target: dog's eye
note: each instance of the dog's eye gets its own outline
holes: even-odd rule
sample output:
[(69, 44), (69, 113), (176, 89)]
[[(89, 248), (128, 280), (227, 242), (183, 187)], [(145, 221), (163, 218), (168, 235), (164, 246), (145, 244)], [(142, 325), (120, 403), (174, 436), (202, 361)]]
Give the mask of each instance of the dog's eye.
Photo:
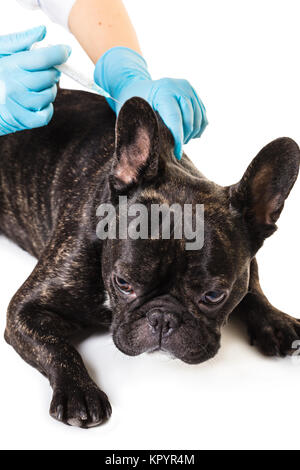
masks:
[(201, 302), (207, 305), (216, 305), (222, 302), (225, 298), (227, 294), (225, 293), (227, 292), (217, 291), (209, 291), (204, 294), (201, 299)]
[(134, 294), (134, 290), (130, 284), (126, 282), (123, 278), (121, 278), (118, 276), (114, 276), (115, 283), (119, 291), (126, 295), (130, 295)]

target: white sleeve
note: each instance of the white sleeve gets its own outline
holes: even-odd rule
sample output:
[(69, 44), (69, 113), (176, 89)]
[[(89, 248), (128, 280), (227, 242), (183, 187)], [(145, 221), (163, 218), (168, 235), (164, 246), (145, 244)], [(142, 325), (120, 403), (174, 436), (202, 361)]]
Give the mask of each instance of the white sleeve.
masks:
[(20, 4), (28, 8), (34, 9), (37, 8), (41, 8), (48, 17), (54, 22), (59, 24), (67, 29), (68, 29), (68, 21), (70, 12), (76, 0), (18, 0)]
[(71, 10), (76, 0), (39, 0), (40, 7), (49, 17), (52, 21), (59, 24), (68, 29), (68, 21)]

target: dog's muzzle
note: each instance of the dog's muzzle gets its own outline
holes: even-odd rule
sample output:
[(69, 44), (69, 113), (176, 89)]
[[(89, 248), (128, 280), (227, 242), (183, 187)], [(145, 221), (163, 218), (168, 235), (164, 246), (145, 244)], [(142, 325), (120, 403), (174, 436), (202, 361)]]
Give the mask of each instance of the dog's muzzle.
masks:
[(152, 308), (147, 314), (147, 319), (153, 334), (158, 336), (161, 338), (169, 336), (175, 331), (177, 330), (181, 323), (181, 316), (177, 313), (165, 312), (156, 308)]

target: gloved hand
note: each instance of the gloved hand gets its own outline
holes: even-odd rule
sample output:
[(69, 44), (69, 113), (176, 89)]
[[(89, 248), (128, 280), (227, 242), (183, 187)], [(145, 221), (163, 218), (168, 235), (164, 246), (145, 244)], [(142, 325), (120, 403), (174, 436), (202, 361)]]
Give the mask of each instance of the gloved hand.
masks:
[(53, 102), (56, 96), (57, 89), (56, 85), (61, 74), (53, 66), (65, 63), (71, 52), (70, 46), (59, 45), (31, 51), (29, 49), (34, 43), (43, 39), (46, 33), (46, 28), (42, 26), (24, 32), (0, 37), (0, 135), (3, 135), (26, 129), (40, 127), (49, 123), (53, 114)]
[(143, 98), (150, 103), (154, 110), (158, 112), (166, 125), (171, 131), (175, 140), (174, 152), (177, 159), (181, 160), (183, 144), (187, 143), (190, 139), (200, 137), (207, 125), (206, 111), (204, 105), (191, 85), (185, 80), (166, 78), (158, 80), (152, 80), (145, 61), (137, 52), (125, 47), (114, 47), (106, 52), (96, 64), (94, 78), (96, 83), (107, 91), (114, 98), (120, 102), (119, 104), (112, 100), (107, 100), (112, 108), (117, 114), (125, 101), (135, 95)]

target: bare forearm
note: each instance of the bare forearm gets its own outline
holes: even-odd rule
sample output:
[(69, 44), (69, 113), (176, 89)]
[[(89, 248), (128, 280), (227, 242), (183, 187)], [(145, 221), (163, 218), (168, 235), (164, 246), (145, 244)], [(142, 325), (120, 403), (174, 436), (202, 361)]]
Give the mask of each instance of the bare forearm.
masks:
[(77, 0), (72, 9), (69, 18), (69, 26), (70, 30), (94, 63), (108, 50), (117, 46), (122, 46), (130, 48), (141, 54), (139, 43), (136, 34), (126, 10), (121, 0)]

